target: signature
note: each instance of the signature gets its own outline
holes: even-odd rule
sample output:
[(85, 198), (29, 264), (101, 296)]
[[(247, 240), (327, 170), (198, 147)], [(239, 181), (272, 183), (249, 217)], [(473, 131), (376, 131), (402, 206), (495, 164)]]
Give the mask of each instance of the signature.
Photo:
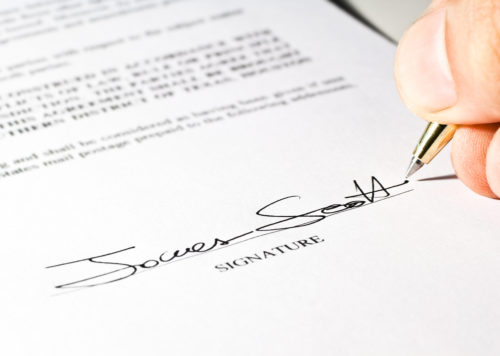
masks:
[(46, 267), (47, 269), (62, 268), (74, 265), (90, 264), (107, 269), (101, 273), (84, 278), (57, 285), (54, 287), (59, 289), (76, 288), (86, 288), (104, 285), (124, 280), (133, 276), (140, 272), (153, 269), (156, 267), (184, 260), (254, 239), (262, 236), (316, 224), (332, 216), (410, 192), (411, 190), (401, 191), (394, 193), (393, 191), (406, 185), (409, 181), (386, 187), (375, 177), (371, 177), (371, 190), (365, 192), (355, 179), (354, 184), (357, 194), (344, 197), (344, 201), (340, 203), (333, 203), (301, 214), (279, 214), (269, 211), (280, 204), (282, 205), (292, 199), (300, 199), (300, 196), (288, 196), (274, 201), (257, 210), (256, 215), (277, 220), (241, 234), (227, 238), (216, 238), (208, 242), (197, 242), (190, 246), (172, 251), (165, 251), (156, 258), (147, 260), (139, 264), (132, 264), (120, 262), (112, 262), (112, 257), (121, 254), (136, 248), (134, 246), (103, 254), (72, 261), (57, 264)]

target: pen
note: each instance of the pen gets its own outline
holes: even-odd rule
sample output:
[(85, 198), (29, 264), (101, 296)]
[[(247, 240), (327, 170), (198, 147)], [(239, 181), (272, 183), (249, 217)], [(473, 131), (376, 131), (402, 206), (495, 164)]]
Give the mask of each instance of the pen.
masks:
[(408, 178), (421, 168), (424, 164), (428, 164), (446, 145), (452, 138), (457, 128), (457, 125), (448, 125), (432, 122), (427, 125), (425, 130), (413, 152), (412, 159), (406, 173), (406, 178)]

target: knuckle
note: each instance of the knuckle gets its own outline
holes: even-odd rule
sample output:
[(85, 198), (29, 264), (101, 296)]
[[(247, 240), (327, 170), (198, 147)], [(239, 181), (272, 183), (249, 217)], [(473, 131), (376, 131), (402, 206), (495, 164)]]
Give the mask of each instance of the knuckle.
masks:
[[(471, 22), (469, 28), (471, 38), (472, 48), (471, 54), (476, 56), (480, 63), (487, 66), (482, 68), (487, 68), (491, 75), (491, 69), (496, 69), (500, 63), (500, 0), (482, 0), (484, 1), (473, 0), (472, 10), (470, 12)], [(495, 74), (500, 77), (500, 70), (497, 70)]]
[(500, 6), (500, 0), (470, 0), (463, 3), (465, 14), (464, 13), (466, 35), (462, 37), (462, 43), (457, 46), (462, 48), (462, 55), (465, 61), (469, 63), (465, 66), (468, 68), (464, 74), (467, 78), (468, 86), (477, 90), (476, 95), (481, 98), (483, 111), (486, 116), (496, 118), (500, 117)]

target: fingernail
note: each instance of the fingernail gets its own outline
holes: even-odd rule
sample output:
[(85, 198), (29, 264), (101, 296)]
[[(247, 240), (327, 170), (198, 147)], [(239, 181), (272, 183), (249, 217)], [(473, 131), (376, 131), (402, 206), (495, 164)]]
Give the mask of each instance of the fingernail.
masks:
[(489, 145), (486, 160), (486, 172), (487, 180), (491, 189), (498, 199), (500, 199), (500, 126), (499, 126)]
[(429, 112), (436, 112), (452, 106), (457, 102), (457, 94), (448, 59), (446, 44), (446, 9), (441, 9), (428, 14), (416, 22), (407, 32), (399, 44), (396, 62), (396, 76), (401, 94), (407, 102)]

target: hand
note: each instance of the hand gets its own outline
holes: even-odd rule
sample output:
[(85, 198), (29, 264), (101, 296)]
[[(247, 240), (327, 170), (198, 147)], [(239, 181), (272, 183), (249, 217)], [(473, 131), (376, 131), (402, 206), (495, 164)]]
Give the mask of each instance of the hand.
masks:
[(460, 125), (452, 142), (452, 162), (458, 177), (472, 190), (482, 195), (494, 198), (500, 198), (500, 0), (435, 0), (417, 22), (411, 26), (400, 42), (396, 56), (395, 76), (399, 92), (406, 105), (416, 114), (426, 120)]

